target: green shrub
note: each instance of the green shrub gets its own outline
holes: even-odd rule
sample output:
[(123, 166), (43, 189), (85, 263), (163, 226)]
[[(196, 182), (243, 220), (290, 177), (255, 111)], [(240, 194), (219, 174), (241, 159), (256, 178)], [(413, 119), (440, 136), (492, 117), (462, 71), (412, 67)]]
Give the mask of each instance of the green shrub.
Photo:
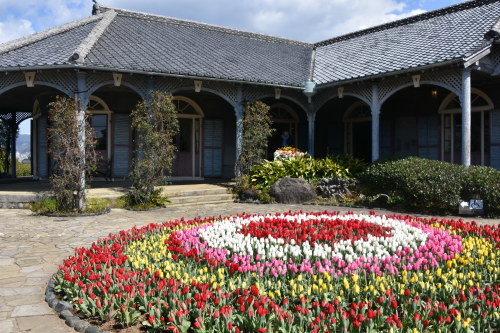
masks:
[(469, 167), (438, 161), (414, 157), (376, 163), (369, 167), (360, 177), (364, 192), (369, 195), (382, 193), (401, 198), (401, 202), (406, 208), (444, 212), (456, 212), (458, 205), (462, 199), (480, 198), (484, 200), (489, 214), (497, 214), (500, 210), (500, 172), (492, 168), (475, 166)]
[(46, 199), (35, 202), (32, 203), (30, 207), (31, 211), (37, 215), (50, 214), (57, 212), (58, 212), (59, 206), (57, 200), (53, 198), (48, 198), (50, 199)]
[(251, 184), (263, 189), (269, 189), (275, 182), (284, 177), (299, 178), (303, 178), (310, 182), (317, 182), (323, 178), (331, 178), (333, 177), (346, 178), (348, 171), (330, 158), (321, 159), (301, 158), (287, 159), (289, 160), (264, 161), (260, 164), (253, 167), (250, 176), (250, 184)]
[(353, 177), (357, 177), (367, 169), (368, 165), (365, 161), (360, 159), (356, 158), (349, 154), (343, 154), (339, 155), (328, 155), (328, 158), (342, 167), (347, 169), (349, 176)]
[(76, 210), (72, 211), (65, 210), (55, 198), (49, 198), (32, 203), (30, 208), (32, 212), (38, 215), (51, 214), (90, 214), (101, 213), (112, 204), (110, 198), (87, 198), (87, 202), (86, 207), (84, 211), (78, 212)]
[(463, 182), (462, 189), (462, 199), (484, 199), (485, 209), (490, 215), (500, 215), (500, 171), (489, 167), (476, 166), (469, 167)]

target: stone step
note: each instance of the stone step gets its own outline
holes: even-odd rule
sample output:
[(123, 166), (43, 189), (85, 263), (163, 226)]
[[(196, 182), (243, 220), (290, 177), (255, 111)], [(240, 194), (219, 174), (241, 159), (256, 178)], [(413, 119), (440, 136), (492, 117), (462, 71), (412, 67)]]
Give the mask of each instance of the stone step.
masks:
[(172, 204), (171, 204), (166, 207), (182, 207), (198, 205), (217, 205), (234, 203), (234, 199), (231, 198), (230, 200), (216, 201), (211, 201), (192, 203)]
[(189, 204), (204, 204), (210, 202), (224, 202), (233, 201), (233, 196), (227, 192), (223, 194), (216, 194), (194, 195), (186, 195), (173, 197), (169, 196), (169, 200), (171, 201), (172, 205)]
[(168, 189), (166, 186), (166, 190), (162, 191), (164, 192), (162, 193), (170, 198), (181, 197), (194, 196), (217, 195), (221, 195), (230, 194), (230, 193), (229, 189), (222, 187), (191, 190), (187, 190), (181, 191), (177, 190), (173, 191)]

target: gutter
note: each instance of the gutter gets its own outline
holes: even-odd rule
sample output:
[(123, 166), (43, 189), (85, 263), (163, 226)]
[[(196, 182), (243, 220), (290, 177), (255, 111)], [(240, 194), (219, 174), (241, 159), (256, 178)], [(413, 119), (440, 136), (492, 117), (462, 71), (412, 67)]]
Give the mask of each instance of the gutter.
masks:
[(30, 67), (19, 67), (15, 68), (11, 67), (4, 68), (0, 68), (0, 72), (4, 72), (33, 71), (56, 70), (68, 69), (81, 70), (90, 70), (104, 72), (108, 72), (132, 74), (161, 77), (169, 77), (183, 79), (202, 80), (222, 82), (237, 84), (255, 85), (259, 86), (272, 87), (287, 89), (303, 90), (303, 86), (294, 86), (283, 84), (276, 84), (261, 82), (225, 79), (191, 75), (175, 74), (152, 72), (126, 69), (92, 66), (70, 65), (66, 64), (64, 65), (36, 66)]

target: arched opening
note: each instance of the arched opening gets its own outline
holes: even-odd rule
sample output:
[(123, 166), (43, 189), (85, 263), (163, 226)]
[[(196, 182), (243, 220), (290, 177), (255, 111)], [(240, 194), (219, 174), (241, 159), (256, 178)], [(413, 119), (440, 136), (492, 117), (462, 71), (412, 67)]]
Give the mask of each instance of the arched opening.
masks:
[(124, 85), (117, 87), (110, 84), (101, 87), (93, 92), (89, 99), (87, 110), (94, 133), (97, 140), (96, 146), (96, 150), (99, 155), (98, 168), (97, 173), (112, 178), (126, 178), (130, 172), (131, 162), (134, 152), (130, 113), (143, 98), (132, 89)]
[(334, 98), (325, 103), (317, 112), (315, 123), (315, 157), (324, 157), (330, 154), (335, 155), (347, 153), (359, 158), (363, 158), (367, 161), (371, 161), (371, 120), (370, 109), (364, 102), (353, 96), (345, 96), (342, 98)]
[[(236, 159), (236, 119), (234, 107), (218, 94), (208, 91), (195, 92), (190, 88), (174, 92), (174, 101), (178, 104), (181, 129), (180, 137), (176, 138), (176, 143), (183, 143), (183, 149), (189, 149), (189, 152), (185, 152), (192, 160), (175, 163), (190, 165), (184, 170), (176, 166), (172, 175), (174, 180), (179, 179), (223, 178), (228, 179), (234, 177), (234, 167)], [(195, 163), (195, 173), (192, 173), (193, 163), (193, 155)], [(185, 172), (189, 171), (188, 177)]]
[(297, 114), (289, 105), (282, 103), (277, 103), (270, 106), (270, 112), (273, 122), (273, 126), (275, 130), (271, 139), (272, 152), (278, 148), (288, 146), (295, 146), (298, 142), (298, 130), (299, 118)]
[(440, 159), (440, 147), (441, 143), (440, 132), (440, 118), (438, 114), (439, 106), (449, 91), (443, 88), (436, 86), (423, 84), (419, 88), (409, 87), (404, 88), (389, 97), (382, 106), (380, 117), (380, 157), (397, 157), (416, 156), (436, 160)]
[[(493, 102), (485, 93), (478, 89), (472, 87), (471, 94), (471, 164), (476, 165), (490, 165), (490, 134), (491, 112), (494, 108)], [(439, 113), (441, 117), (441, 159), (448, 162), (460, 163), (461, 159), (461, 146), (462, 126), (461, 105), (459, 97), (453, 93), (449, 93), (440, 104)]]
[(47, 121), (48, 105), (54, 100), (57, 95), (64, 95), (63, 91), (47, 86), (42, 83), (38, 83), (33, 87), (18, 85), (0, 95), (0, 121), (2, 128), (7, 130), (6, 135), (0, 141), (0, 155), (5, 158), (0, 163), (0, 174), (7, 177), (30, 176), (36, 179), (48, 177), (50, 161), (47, 151)]
[(111, 158), (111, 123), (112, 113), (105, 101), (98, 97), (91, 95), (89, 99), (87, 110), (89, 121), (93, 131), (95, 142), (96, 140), (95, 149), (99, 161), (109, 161)]
[(178, 118), (180, 130), (174, 141), (177, 147), (177, 154), (173, 168), (173, 175), (177, 178), (181, 177), (202, 178), (202, 156), (201, 152), (202, 138), (202, 122), (204, 115), (202, 110), (196, 102), (189, 98), (182, 96), (174, 96), (173, 101), (176, 106), (178, 113)]
[(294, 102), (283, 97), (279, 100), (277, 100), (273, 97), (268, 97), (261, 100), (270, 107), (270, 113), (272, 120), (273, 135), (269, 138), (267, 156), (268, 159), (273, 159), (274, 150), (286, 146), (292, 146), (300, 149), (304, 151), (307, 150), (307, 120), (305, 116), (305, 112), (301, 112), (302, 108)]
[(344, 152), (345, 152), (355, 157), (360, 158), (366, 161), (370, 161), (371, 157), (371, 134), (372, 130), (371, 125), (371, 111), (369, 106), (365, 102), (359, 101), (353, 104), (345, 111), (343, 119), (344, 127)]

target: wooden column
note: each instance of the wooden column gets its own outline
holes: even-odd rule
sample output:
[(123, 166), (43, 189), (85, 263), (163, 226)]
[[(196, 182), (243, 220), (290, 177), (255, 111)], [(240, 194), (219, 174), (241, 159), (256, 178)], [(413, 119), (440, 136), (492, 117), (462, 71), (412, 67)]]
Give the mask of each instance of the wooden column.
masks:
[(314, 157), (315, 153), (315, 121), (316, 113), (311, 103), (309, 106), (309, 110), (307, 114), (308, 124), (308, 153), (312, 156), (310, 157)]
[(379, 98), (378, 87), (375, 83), (372, 87), (371, 115), (372, 117), (372, 163), (379, 159), (379, 146), (380, 116), (380, 112), (381, 106), (380, 108)]
[(464, 69), (462, 76), (462, 94), (461, 98), (462, 114), (462, 165), (467, 166), (471, 166), (471, 73), (470, 69)]
[(75, 99), (77, 107), (77, 118), (79, 150), (82, 157), (80, 160), (80, 172), (78, 180), (78, 184), (76, 198), (77, 209), (81, 211), (85, 209), (85, 190), (86, 186), (85, 177), (85, 144), (86, 138), (85, 125), (85, 114), (88, 103), (88, 93), (86, 85), (86, 72), (77, 72), (77, 90), (75, 94)]

